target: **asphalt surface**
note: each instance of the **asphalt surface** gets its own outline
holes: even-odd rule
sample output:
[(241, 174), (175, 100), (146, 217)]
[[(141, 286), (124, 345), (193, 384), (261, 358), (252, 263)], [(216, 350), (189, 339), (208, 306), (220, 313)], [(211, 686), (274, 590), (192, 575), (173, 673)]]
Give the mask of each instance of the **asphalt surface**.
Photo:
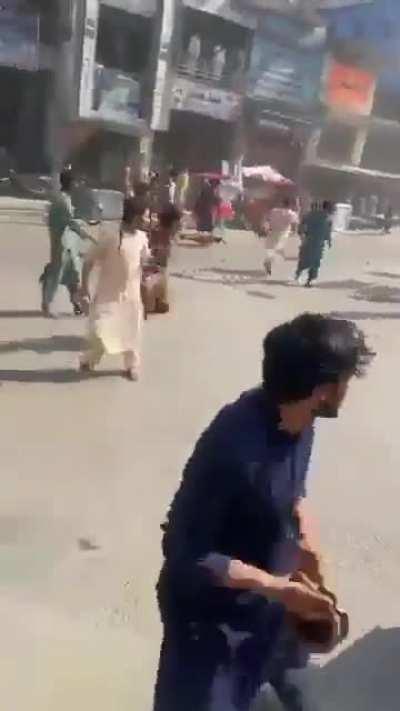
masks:
[(9, 223), (0, 225), (0, 261), (2, 293), (0, 308), (0, 354), (2, 461), (2, 495), (0, 499), (0, 707), (17, 711), (88, 711), (150, 710), (160, 632), (153, 588), (160, 562), (160, 525), (195, 439), (220, 406), (259, 380), (262, 338), (271, 326), (305, 310), (332, 312), (360, 321), (378, 355), (367, 379), (353, 384), (340, 420), (319, 424), (309, 487), (311, 501), (319, 520), (329, 576), (351, 618), (351, 640), (333, 659), (318, 659), (309, 675), (310, 701), (325, 711), (393, 711), (398, 709), (397, 667), (400, 652), (399, 573), (400, 548), (399, 497), (400, 443), (398, 438), (400, 278), (400, 232), (387, 237), (371, 235), (337, 237), (332, 251), (327, 254), (319, 285), (312, 291), (286, 284), (294, 270), (296, 245), (292, 240), (288, 262), (280, 264), (268, 284), (260, 267), (264, 256), (261, 244), (249, 233), (229, 233), (228, 244), (207, 248), (176, 247), (171, 272), (172, 312), (167, 316), (150, 318), (145, 325), (144, 372), (139, 384), (129, 384), (120, 377), (118, 359), (107, 360), (96, 378), (81, 381), (75, 370), (86, 324), (71, 317), (65, 293), (57, 301), (60, 318), (51, 322), (40, 318), (38, 278), (48, 253), (45, 229)]

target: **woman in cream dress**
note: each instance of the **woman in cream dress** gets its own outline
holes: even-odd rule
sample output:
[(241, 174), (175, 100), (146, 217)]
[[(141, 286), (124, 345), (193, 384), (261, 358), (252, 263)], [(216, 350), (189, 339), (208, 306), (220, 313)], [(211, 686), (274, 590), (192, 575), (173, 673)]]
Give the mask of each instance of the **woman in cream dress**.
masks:
[[(139, 229), (146, 207), (142, 200), (130, 197), (125, 199), (123, 219), (120, 230), (109, 228), (104, 230), (97, 244), (88, 254), (84, 265), (82, 277), (82, 299), (89, 302), (89, 323), (87, 349), (81, 356), (80, 366), (82, 371), (89, 372), (93, 370), (104, 354), (122, 354), (124, 361), (124, 374), (131, 380), (137, 380), (140, 366), (140, 351), (143, 310), (141, 298), (141, 285), (142, 267), (145, 261), (151, 256), (146, 233)], [(90, 297), (89, 284), (91, 272), (96, 266), (99, 270), (97, 284), (93, 298)]]

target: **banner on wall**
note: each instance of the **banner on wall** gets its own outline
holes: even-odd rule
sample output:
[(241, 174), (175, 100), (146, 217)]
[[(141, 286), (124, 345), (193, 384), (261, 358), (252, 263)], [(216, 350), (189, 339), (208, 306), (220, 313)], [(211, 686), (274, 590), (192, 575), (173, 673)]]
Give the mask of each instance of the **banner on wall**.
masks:
[(370, 72), (355, 66), (343, 64), (331, 58), (328, 63), (326, 71), (322, 98), (327, 106), (336, 111), (342, 111), (359, 115), (366, 116), (370, 115), (373, 106), (376, 83), (376, 76)]
[(243, 7), (244, 3), (242, 3), (242, 8), (239, 3), (235, 4), (230, 0), (183, 0), (184, 5), (193, 9), (212, 14), (231, 22), (250, 29), (255, 29), (256, 25), (256, 19), (253, 12), (252, 14), (247, 8)]
[(256, 100), (281, 102), (301, 110), (309, 110), (313, 108), (319, 103), (320, 85), (322, 66), (322, 53), (304, 51), (270, 41), (264, 34), (255, 37), (249, 72), (247, 96)]
[(157, 12), (157, 0), (101, 0), (102, 4), (118, 9), (122, 10), (131, 14), (136, 14), (151, 17)]
[(79, 103), (79, 114), (80, 118), (107, 122), (112, 123), (133, 131), (140, 115), (140, 108), (141, 90), (140, 83), (131, 76), (117, 70), (105, 67), (96, 62), (96, 50), (98, 29), (99, 7), (97, 0), (87, 0), (83, 44), (81, 77)]
[(39, 68), (39, 19), (38, 15), (33, 13), (29, 14), (19, 12), (15, 9), (16, 3), (9, 0), (3, 0), (0, 4), (0, 66), (13, 67), (23, 70), (32, 71), (37, 71)]
[(241, 96), (232, 92), (211, 88), (207, 85), (203, 85), (197, 82), (196, 83), (184, 78), (177, 78), (173, 87), (173, 97), (172, 108), (179, 111), (185, 111), (203, 115), (212, 118), (228, 122), (235, 122), (240, 115), (242, 104)]
[(329, 9), (335, 9), (340, 8), (351, 7), (361, 5), (372, 4), (375, 0), (318, 0), (318, 8), (322, 10)]

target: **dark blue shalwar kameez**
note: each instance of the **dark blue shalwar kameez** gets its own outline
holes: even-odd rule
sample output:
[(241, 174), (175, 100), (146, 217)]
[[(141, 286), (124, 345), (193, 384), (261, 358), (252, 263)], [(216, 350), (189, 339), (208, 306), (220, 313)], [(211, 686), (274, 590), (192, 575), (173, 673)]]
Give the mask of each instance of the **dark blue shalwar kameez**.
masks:
[(238, 401), (224, 408), (201, 437), (185, 469), (181, 485), (170, 509), (163, 542), (164, 562), (158, 585), (158, 596), (164, 632), (155, 697), (154, 711), (247, 711), (263, 685), (268, 681), (280, 692), (284, 687), (285, 674), (288, 669), (301, 666), (299, 646), (281, 605), (269, 602), (264, 596), (217, 587), (211, 575), (199, 562), (213, 552), (251, 564), (274, 574), (288, 574), (297, 570), (299, 529), (294, 511), (296, 503), (305, 495), (305, 482), (313, 439), (312, 427), (296, 437), (283, 432), (279, 427), (278, 409), (268, 402), (268, 396), (259, 388), (242, 395)]

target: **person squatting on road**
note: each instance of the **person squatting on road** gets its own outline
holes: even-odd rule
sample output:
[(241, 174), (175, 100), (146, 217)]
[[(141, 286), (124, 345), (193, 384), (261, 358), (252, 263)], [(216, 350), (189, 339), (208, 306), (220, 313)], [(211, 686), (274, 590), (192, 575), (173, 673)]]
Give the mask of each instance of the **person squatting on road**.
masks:
[(50, 262), (46, 265), (40, 280), (42, 287), (42, 312), (44, 316), (51, 317), (51, 306), (59, 286), (64, 284), (69, 292), (75, 315), (81, 315), (82, 311), (79, 304), (79, 291), (81, 275), (81, 239), (87, 239), (93, 242), (93, 239), (74, 218), (74, 211), (71, 198), (74, 180), (70, 169), (65, 169), (60, 175), (60, 184), (61, 190), (54, 195), (51, 201), (48, 217), (48, 224), (50, 240)]
[(294, 280), (299, 281), (303, 271), (308, 270), (308, 277), (305, 286), (310, 288), (318, 277), (326, 243), (332, 248), (332, 215), (334, 211), (334, 204), (329, 201), (324, 201), (321, 208), (317, 205), (313, 206), (309, 213), (303, 219), (299, 228), (299, 232), (302, 239), (299, 255), (298, 264)]
[(286, 681), (288, 670), (306, 665), (306, 656), (290, 614), (303, 621), (330, 620), (333, 613), (332, 600), (320, 591), (292, 579), (292, 574), (301, 570), (318, 586), (322, 581), (319, 551), (310, 534), (311, 528), (305, 501), (307, 494), (306, 478), (314, 437), (314, 421), (319, 417), (337, 418), (352, 376), (362, 376), (373, 357), (362, 334), (353, 323), (314, 314), (305, 314), (272, 330), (264, 340), (263, 385), (243, 394), (235, 403), (226, 406), (201, 436), (185, 469), (180, 487), (172, 503), (164, 529), (163, 547), (164, 561), (158, 584), (158, 599), (164, 630), (153, 711), (248, 711), (265, 683), (272, 685), (287, 710), (298, 711), (303, 708), (300, 692)]
[[(124, 200), (123, 218), (120, 229), (104, 228), (98, 243), (88, 252), (83, 266), (81, 300), (89, 304), (88, 339), (86, 352), (81, 356), (80, 367), (82, 371), (89, 372), (95, 368), (104, 354), (123, 354), (125, 374), (129, 380), (138, 380), (140, 365), (140, 352), (143, 311), (141, 295), (141, 281), (143, 265), (151, 256), (146, 233), (137, 227), (142, 224), (143, 216), (147, 208), (146, 201), (131, 197)], [(90, 297), (89, 281), (93, 267), (99, 267), (98, 282), (93, 298)]]
[(283, 200), (282, 207), (276, 207), (271, 210), (268, 216), (266, 224), (265, 244), (267, 251), (267, 256), (264, 262), (264, 267), (268, 276), (272, 275), (272, 266), (278, 257), (285, 259), (285, 251), (287, 242), (291, 233), (294, 233), (298, 225), (299, 220), (297, 212), (291, 209), (291, 201), (287, 198)]

